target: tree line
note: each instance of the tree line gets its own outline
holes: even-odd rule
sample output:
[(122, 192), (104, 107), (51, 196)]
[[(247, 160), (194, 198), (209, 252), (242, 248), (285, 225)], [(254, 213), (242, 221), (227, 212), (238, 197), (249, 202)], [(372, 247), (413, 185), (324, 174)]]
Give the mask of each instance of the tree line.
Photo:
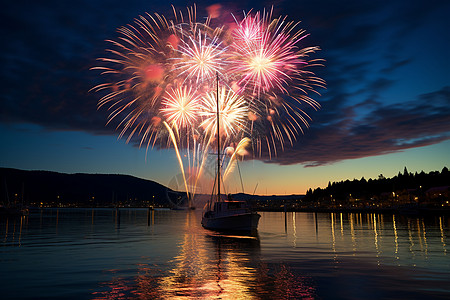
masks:
[(426, 174), (424, 171), (412, 173), (405, 167), (403, 171), (398, 173), (398, 175), (391, 178), (386, 178), (381, 174), (375, 179), (366, 180), (365, 178), (335, 182), (329, 182), (326, 188), (309, 189), (303, 201), (305, 202), (318, 203), (321, 201), (327, 203), (341, 204), (371, 202), (383, 200), (395, 201), (399, 202), (400, 196), (406, 199), (401, 201), (412, 201), (419, 202), (427, 197), (427, 191), (433, 190), (439, 187), (448, 193), (448, 187), (450, 184), (450, 172), (446, 166), (440, 171), (433, 171)]

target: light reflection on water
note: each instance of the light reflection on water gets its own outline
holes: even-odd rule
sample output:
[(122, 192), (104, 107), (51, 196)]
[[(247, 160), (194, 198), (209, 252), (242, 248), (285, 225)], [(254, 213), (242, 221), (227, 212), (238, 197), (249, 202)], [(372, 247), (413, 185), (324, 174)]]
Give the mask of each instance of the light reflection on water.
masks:
[(235, 235), (215, 233), (201, 228), (199, 211), (182, 211), (131, 209), (118, 211), (110, 209), (49, 209), (35, 212), (27, 217), (0, 220), (0, 293), (10, 299), (230, 299), (356, 299), (450, 297), (450, 261), (447, 242), (450, 224), (448, 216), (422, 217), (357, 213), (296, 213), (262, 212), (258, 234), (254, 235)]

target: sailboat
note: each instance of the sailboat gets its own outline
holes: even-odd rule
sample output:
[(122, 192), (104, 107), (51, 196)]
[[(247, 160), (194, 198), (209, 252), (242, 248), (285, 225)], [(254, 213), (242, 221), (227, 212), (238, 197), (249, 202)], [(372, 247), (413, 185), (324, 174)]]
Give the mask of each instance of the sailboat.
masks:
[(218, 75), (216, 75), (217, 89), (217, 169), (217, 175), (215, 180), (217, 184), (217, 189), (216, 202), (212, 197), (205, 206), (202, 217), (201, 223), (204, 228), (219, 231), (253, 231), (257, 230), (258, 223), (261, 216), (257, 212), (253, 212), (245, 201), (235, 201), (222, 199), (220, 190), (221, 176), (220, 142), (219, 127), (220, 114), (219, 111), (219, 84)]

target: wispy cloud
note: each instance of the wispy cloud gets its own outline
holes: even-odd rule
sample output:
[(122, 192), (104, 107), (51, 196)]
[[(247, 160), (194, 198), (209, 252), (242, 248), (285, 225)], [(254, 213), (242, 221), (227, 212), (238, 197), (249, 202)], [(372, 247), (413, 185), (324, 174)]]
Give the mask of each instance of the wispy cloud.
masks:
[[(295, 144), (293, 148), (281, 154), (270, 162), (282, 164), (303, 164), (307, 166), (316, 166), (330, 164), (342, 160), (359, 158), (397, 152), (412, 148), (426, 146), (450, 139), (450, 87), (448, 86), (438, 91), (421, 95), (416, 99), (398, 104), (386, 105), (371, 103), (367, 103), (367, 107), (371, 111), (362, 119), (356, 119), (354, 114), (348, 112), (336, 117), (325, 125), (315, 123), (311, 130)], [(348, 111), (352, 111), (353, 107), (345, 107)]]

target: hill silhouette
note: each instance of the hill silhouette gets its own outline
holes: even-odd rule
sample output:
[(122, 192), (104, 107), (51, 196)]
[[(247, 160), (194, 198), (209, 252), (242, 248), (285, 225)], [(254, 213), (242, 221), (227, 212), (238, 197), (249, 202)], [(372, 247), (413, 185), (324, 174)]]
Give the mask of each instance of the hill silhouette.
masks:
[(167, 206), (167, 187), (155, 182), (127, 175), (103, 174), (85, 174), (81, 173), (69, 174), (47, 171), (27, 171), (9, 168), (0, 168), (0, 203), (13, 202), (22, 202), (27, 205), (36, 206), (112, 206), (116, 205), (129, 206), (143, 206), (152, 205)]

